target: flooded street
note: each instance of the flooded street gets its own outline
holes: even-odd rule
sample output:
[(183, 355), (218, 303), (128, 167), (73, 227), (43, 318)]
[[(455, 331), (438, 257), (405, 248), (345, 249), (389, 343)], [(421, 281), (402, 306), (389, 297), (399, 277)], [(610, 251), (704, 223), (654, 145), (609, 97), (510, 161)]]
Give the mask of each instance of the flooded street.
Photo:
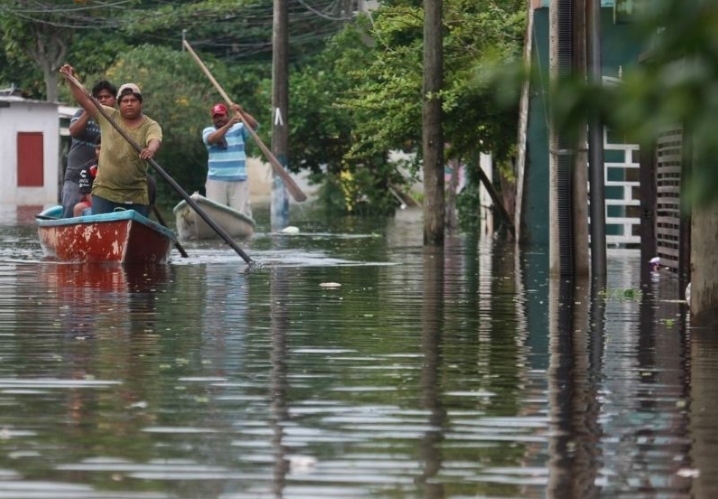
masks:
[(545, 251), (533, 250), (517, 256), (512, 243), (463, 235), (449, 238), (443, 250), (422, 248), (421, 214), (404, 209), (395, 218), (327, 220), (304, 211), (292, 217), (299, 234), (270, 234), (265, 227), (241, 247), (262, 266), (246, 274), (244, 261), (221, 241), (184, 244), (190, 257), (183, 260), (175, 250), (170, 265), (145, 268), (59, 264), (43, 260), (33, 219), (11, 210), (0, 217), (0, 498), (197, 498), (245, 499), (392, 498), (439, 499), (490, 498), (718, 498), (718, 334), (690, 328), (685, 306), (678, 302), (677, 280), (668, 273), (655, 275), (649, 286), (641, 290), (638, 251), (608, 250), (608, 290), (594, 296), (587, 285), (570, 286), (547, 276)]

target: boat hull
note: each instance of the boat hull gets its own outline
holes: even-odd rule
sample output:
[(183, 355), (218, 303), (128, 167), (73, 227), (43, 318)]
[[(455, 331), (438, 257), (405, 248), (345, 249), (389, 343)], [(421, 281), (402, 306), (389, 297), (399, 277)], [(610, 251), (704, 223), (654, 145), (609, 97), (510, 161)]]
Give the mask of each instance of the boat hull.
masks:
[[(204, 212), (221, 228), (231, 237), (241, 239), (251, 237), (256, 229), (254, 220), (229, 207), (217, 203), (206, 198), (198, 193), (194, 193), (190, 196), (203, 212)], [(175, 217), (179, 240), (213, 239), (220, 237), (186, 201), (181, 201), (173, 210)]]
[(58, 218), (62, 207), (53, 207), (41, 213), (36, 218), (41, 246), (46, 257), (62, 261), (85, 262), (153, 263), (162, 264), (168, 262), (173, 243), (177, 240), (174, 233), (168, 229), (144, 217), (133, 210), (120, 211), (106, 214), (67, 218)]

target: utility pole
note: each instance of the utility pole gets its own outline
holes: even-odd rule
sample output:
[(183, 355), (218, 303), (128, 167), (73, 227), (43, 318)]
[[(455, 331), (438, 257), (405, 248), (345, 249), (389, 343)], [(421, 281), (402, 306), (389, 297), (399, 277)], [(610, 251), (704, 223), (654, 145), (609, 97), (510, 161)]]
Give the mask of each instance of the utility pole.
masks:
[[(273, 21), (272, 110), (272, 119), (273, 123), (272, 134), (272, 152), (282, 166), (286, 167), (288, 163), (288, 107), (289, 103), (288, 88), (288, 0), (274, 0)], [(287, 191), (281, 178), (273, 172), (272, 192), (270, 214), (270, 223), (273, 230), (280, 230), (289, 225), (289, 201)]]
[[(593, 279), (605, 284), (607, 269), (606, 241), (605, 178), (603, 134), (603, 124), (598, 116), (592, 116), (589, 120), (588, 142), (589, 146), (590, 189), (591, 237), (591, 270)], [(589, 81), (597, 86), (603, 84), (602, 71), (601, 26), (601, 0), (588, 0), (589, 7), (587, 12), (588, 24), (588, 35), (587, 52)]]
[[(588, 233), (586, 225), (588, 219), (587, 200), (587, 190), (586, 155), (582, 146), (585, 141), (585, 124), (579, 127), (578, 140), (559, 128), (551, 119), (549, 130), (549, 273), (555, 276), (588, 277)], [(585, 76), (585, 8), (582, 0), (551, 0), (549, 11), (549, 70), (553, 96), (557, 95), (555, 87), (570, 78)]]
[[(575, 277), (587, 279), (590, 275), (588, 225), (589, 210), (588, 193), (588, 156), (585, 146), (587, 142), (587, 124), (583, 121), (579, 126), (575, 148), (572, 189), (573, 207), (573, 256)], [(572, 0), (574, 4), (574, 43), (573, 66), (576, 74), (584, 78), (587, 74), (586, 48), (587, 44), (586, 9), (585, 0)]]
[(439, 95), (443, 81), (443, 55), (442, 16), (443, 0), (424, 0), (425, 16), (423, 34), (424, 45), (423, 60), (423, 91), (422, 126), (423, 168), (425, 199), (423, 206), (424, 230), (424, 245), (444, 246), (444, 213), (445, 209), (444, 194), (444, 151), (441, 102)]
[[(559, 194), (558, 167), (559, 136), (554, 121), (550, 119), (549, 124), (549, 271), (551, 275), (561, 275), (561, 254), (558, 242), (560, 234), (559, 227), (559, 215), (558, 198)], [(559, 19), (560, 0), (551, 0), (549, 8), (549, 65), (550, 85), (554, 87), (559, 77), (559, 35), (558, 31)]]

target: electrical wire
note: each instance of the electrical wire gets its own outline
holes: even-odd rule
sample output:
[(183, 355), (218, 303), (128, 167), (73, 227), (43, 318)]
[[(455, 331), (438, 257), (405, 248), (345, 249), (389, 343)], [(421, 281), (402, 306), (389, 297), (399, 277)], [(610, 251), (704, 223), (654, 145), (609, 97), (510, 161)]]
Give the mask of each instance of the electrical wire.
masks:
[[(159, 16), (185, 16), (192, 21), (192, 25), (215, 23), (219, 25), (241, 20), (241, 25), (251, 27), (251, 36), (243, 36), (240, 29), (238, 36), (216, 36), (212, 39), (199, 40), (203, 49), (212, 52), (225, 52), (223, 59), (230, 58), (240, 59), (270, 52), (272, 48), (271, 39), (265, 42), (257, 41), (254, 33), (271, 32), (273, 21), (273, 6), (268, 2), (250, 2), (222, 17), (215, 9), (207, 8), (204, 1), (157, 0), (151, 9), (138, 9), (131, 0), (96, 0), (90, 5), (61, 5), (43, 0), (10, 2), (0, 1), (0, 15), (13, 17), (25, 23), (47, 25), (59, 29), (110, 29), (121, 31), (136, 23), (136, 14), (144, 10), (153, 13), (153, 21)], [(342, 5), (348, 5), (346, 0), (312, 0), (289, 0), (288, 11), (288, 25), (291, 47), (298, 48), (320, 42), (336, 33), (351, 17), (351, 13), (342, 13)], [(179, 43), (180, 35), (170, 35), (165, 29), (152, 32), (140, 32), (140, 36), (158, 43), (170, 44)], [(161, 12), (168, 6), (172, 7), (169, 12)]]

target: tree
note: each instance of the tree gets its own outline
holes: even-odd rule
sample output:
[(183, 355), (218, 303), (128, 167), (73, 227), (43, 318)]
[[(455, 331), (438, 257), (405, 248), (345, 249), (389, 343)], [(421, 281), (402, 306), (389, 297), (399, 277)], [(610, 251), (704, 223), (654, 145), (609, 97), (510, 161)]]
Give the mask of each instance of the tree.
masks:
[[(371, 168), (373, 172), (365, 177), (376, 179), (359, 189), (375, 203), (382, 204), (382, 194), (388, 199), (387, 184), (401, 182), (398, 170), (386, 166), (389, 151), (396, 150), (417, 153), (417, 161), (411, 165), (415, 170), (420, 162), (422, 88), (423, 10), (420, 3), (396, 0), (385, 4), (369, 18), (361, 18), (332, 40), (315, 70), (313, 65), (304, 72), (314, 74), (315, 80), (306, 79), (305, 87), (317, 88), (315, 106), (301, 106), (292, 101), (293, 117), (308, 112), (310, 117), (294, 131), (295, 136), (313, 137), (334, 127), (335, 131), (327, 162), (334, 173), (346, 172), (355, 180), (358, 172)], [(444, 18), (446, 65), (442, 93), (445, 134), (450, 145), (447, 159), (477, 157), (479, 151), (492, 151), (499, 161), (508, 157), (515, 138), (516, 112), (497, 101), (495, 88), (485, 74), (496, 60), (506, 61), (519, 56), (523, 39), (524, 17), (522, 2), (506, 2), (503, 7), (469, 0), (445, 0)], [(342, 152), (341, 160), (333, 155)]]
[(442, 0), (424, 0), (423, 53), (422, 119), (422, 148), (425, 196), (424, 209), (424, 245), (443, 246), (444, 238), (444, 139), (442, 122), (441, 95), (444, 71), (444, 58), (442, 24)]
[(370, 64), (373, 58), (371, 44), (366, 34), (367, 19), (359, 19), (356, 24), (349, 24), (328, 42), (324, 51), (314, 56), (290, 74), (290, 135), (289, 168), (294, 171), (301, 169), (310, 170), (317, 181), (322, 183), (321, 197), (329, 209), (361, 213), (388, 213), (393, 211), (394, 201), (387, 189), (387, 181), (400, 182), (400, 177), (387, 162), (386, 152), (352, 155), (351, 149), (356, 139), (354, 109), (343, 104), (343, 100), (357, 83), (351, 74), (356, 68)]
[(5, 52), (9, 59), (21, 61), (26, 58), (34, 62), (40, 69), (44, 78), (46, 99), (54, 103), (57, 99), (57, 71), (65, 61), (77, 30), (90, 27), (97, 28), (111, 25), (112, 21), (96, 16), (101, 9), (64, 0), (50, 0), (30, 2), (15, 0), (0, 2), (0, 32)]

